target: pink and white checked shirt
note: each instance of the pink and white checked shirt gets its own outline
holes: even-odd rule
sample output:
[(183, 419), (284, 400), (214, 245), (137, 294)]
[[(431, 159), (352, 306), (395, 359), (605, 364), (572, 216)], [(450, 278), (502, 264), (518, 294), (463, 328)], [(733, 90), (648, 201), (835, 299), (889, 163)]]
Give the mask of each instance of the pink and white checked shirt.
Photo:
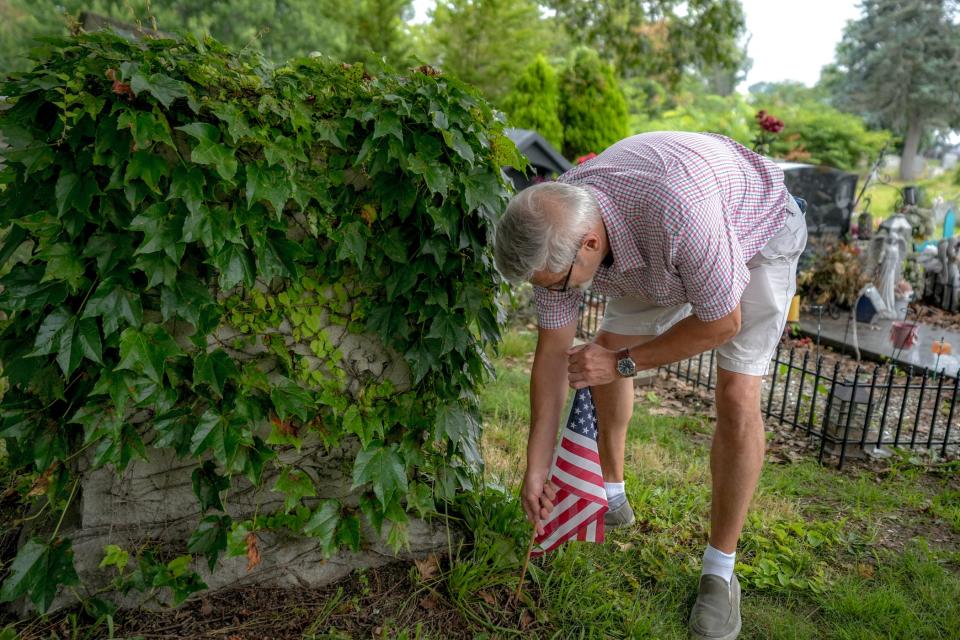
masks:
[[(788, 195), (779, 166), (723, 135), (680, 132), (652, 132), (632, 136), (614, 144), (598, 156), (564, 173), (557, 181), (588, 187), (598, 200), (612, 250), (613, 265), (599, 267), (591, 288), (612, 297), (640, 296), (660, 307), (690, 303), (697, 318), (710, 322), (728, 314), (735, 308), (750, 278), (746, 264), (784, 224)], [(558, 329), (576, 320), (583, 294), (575, 288), (560, 294), (535, 285), (534, 290), (540, 327)]]

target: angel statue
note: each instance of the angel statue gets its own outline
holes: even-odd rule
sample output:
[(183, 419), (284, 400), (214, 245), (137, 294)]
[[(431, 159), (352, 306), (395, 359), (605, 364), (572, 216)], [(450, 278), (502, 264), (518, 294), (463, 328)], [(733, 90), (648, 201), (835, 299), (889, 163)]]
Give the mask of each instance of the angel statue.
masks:
[(896, 299), (897, 285), (903, 277), (903, 262), (907, 256), (912, 229), (910, 222), (901, 215), (894, 215), (882, 224), (878, 232), (871, 241), (869, 255), (870, 268), (868, 272), (880, 296), (884, 309), (877, 308), (878, 317), (892, 319), (897, 318)]

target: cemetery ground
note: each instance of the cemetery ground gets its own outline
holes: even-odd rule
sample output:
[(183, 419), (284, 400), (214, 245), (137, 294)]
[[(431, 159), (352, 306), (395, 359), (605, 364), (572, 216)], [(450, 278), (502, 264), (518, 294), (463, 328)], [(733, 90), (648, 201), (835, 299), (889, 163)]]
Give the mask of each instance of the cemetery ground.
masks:
[[(532, 331), (509, 331), (494, 362), (499, 376), (482, 394), (486, 490), (481, 513), (450, 515), (450, 557), (357, 572), (331, 588), (286, 591), (257, 588), (220, 592), (192, 600), (176, 611), (117, 613), (113, 633), (116, 638), (216, 638), (234, 640), (348, 638), (685, 638), (708, 527), (709, 501), (709, 453), (712, 408), (709, 395), (670, 378), (639, 389), (627, 447), (627, 489), (638, 518), (635, 526), (611, 532), (603, 545), (573, 543), (533, 563), (519, 603), (511, 602), (526, 534), (515, 496), (522, 475), (529, 410), (529, 372), (536, 336)], [(816, 450), (805, 450), (795, 435), (769, 424), (766, 462), (738, 550), (737, 571), (744, 589), (742, 638), (955, 638), (960, 620), (960, 461), (944, 462), (902, 453), (881, 462), (850, 462), (841, 470), (816, 464)], [(94, 623), (77, 612), (17, 623), (22, 638), (102, 638), (110, 636), (106, 622)], [(473, 533), (456, 535), (465, 523)]]

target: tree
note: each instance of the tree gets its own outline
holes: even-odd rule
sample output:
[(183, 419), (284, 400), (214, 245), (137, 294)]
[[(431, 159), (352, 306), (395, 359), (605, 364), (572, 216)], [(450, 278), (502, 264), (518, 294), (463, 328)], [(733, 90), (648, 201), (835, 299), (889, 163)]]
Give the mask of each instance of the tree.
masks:
[(560, 79), (560, 118), (564, 131), (564, 153), (568, 158), (591, 152), (599, 152), (627, 135), (628, 112), (625, 98), (619, 86), (613, 66), (603, 61), (595, 50), (585, 47), (578, 47), (573, 51)]
[(870, 121), (890, 128), (904, 137), (900, 170), (902, 180), (913, 180), (917, 177), (916, 156), (924, 131), (936, 126), (960, 127), (960, 29), (955, 21), (957, 6), (956, 0), (863, 0), (863, 17), (849, 24), (837, 49), (836, 67), (826, 70), (837, 105), (862, 114)]
[(429, 30), (429, 49), (435, 63), (444, 70), (477, 87), (490, 99), (497, 103), (507, 93), (530, 59), (548, 52), (558, 41), (557, 29), (552, 26), (552, 21), (541, 17), (539, 5), (534, 0), (439, 0), (431, 15), (432, 20)]
[(512, 90), (503, 100), (503, 109), (507, 113), (509, 121), (513, 126), (534, 129), (559, 150), (563, 146), (563, 129), (558, 115), (559, 107), (558, 81), (556, 73), (544, 56), (538, 55), (518, 78)]
[(745, 27), (744, 15), (739, 0), (612, 0), (608, 2), (583, 2), (579, 0), (548, 0), (544, 3), (553, 9), (576, 41), (596, 49), (604, 59), (612, 63), (624, 77), (649, 75), (673, 86), (687, 70), (707, 70), (713, 75), (720, 69), (738, 70), (745, 61), (742, 49), (738, 44)]
[(74, 16), (86, 10), (142, 26), (146, 31), (155, 26), (165, 32), (191, 32), (197, 35), (208, 34), (233, 46), (261, 50), (267, 58), (277, 62), (318, 51), (340, 60), (369, 62), (384, 57), (392, 64), (405, 64), (409, 57), (409, 41), (404, 22), (411, 10), (411, 0), (361, 0), (350, 4), (331, 0), (175, 0), (171, 2), (147, 4), (144, 0), (66, 0), (57, 3), (52, 0), (0, 0), (0, 17), (4, 18), (0, 31), (3, 35), (0, 57), (5, 69), (23, 68), (25, 43), (33, 36), (64, 33), (67, 22), (63, 14)]

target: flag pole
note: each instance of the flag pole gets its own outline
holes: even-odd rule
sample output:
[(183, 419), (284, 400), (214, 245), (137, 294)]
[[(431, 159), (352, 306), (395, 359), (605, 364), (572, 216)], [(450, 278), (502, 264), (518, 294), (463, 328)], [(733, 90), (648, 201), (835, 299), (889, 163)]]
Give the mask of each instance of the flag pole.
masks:
[(533, 528), (524, 561), (522, 567), (520, 578), (515, 591), (513, 595), (513, 599), (518, 601), (522, 590), (522, 586), (524, 581), (536, 536), (536, 524)]

